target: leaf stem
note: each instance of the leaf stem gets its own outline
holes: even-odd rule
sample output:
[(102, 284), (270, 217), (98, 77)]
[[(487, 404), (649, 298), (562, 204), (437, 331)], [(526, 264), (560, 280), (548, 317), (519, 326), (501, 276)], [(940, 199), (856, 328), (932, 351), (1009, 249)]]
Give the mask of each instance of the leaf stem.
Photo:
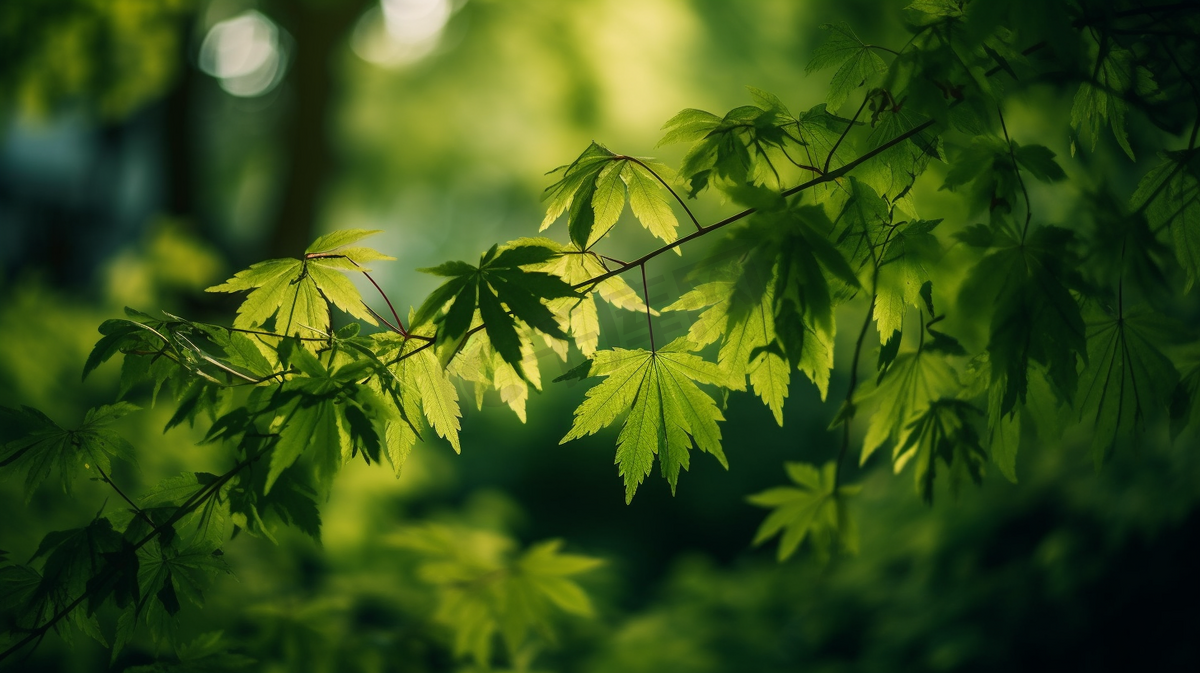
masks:
[(646, 306), (646, 314), (652, 353), (656, 353), (656, 348), (654, 338), (652, 321), (651, 316), (651, 306), (648, 291), (648, 287), (644, 262), (641, 266), (641, 272), (644, 296), (644, 302)]
[(1015, 174), (1022, 191), (1026, 205), (1026, 217), (1020, 241), (1024, 242), (1029, 228), (1032, 216), (1031, 201), (1016, 158), (1012, 140), (1009, 135), (1001, 108), (997, 105), (997, 113), (1004, 135)]
[[(853, 395), (857, 387), (859, 363), (863, 344), (867, 332), (871, 323), (877, 298), (877, 293), (873, 290), (872, 295), (864, 321), (856, 341), (850, 372), (850, 378), (844, 405), (852, 405)], [(835, 465), (833, 492), (836, 493), (841, 480), (841, 466), (849, 447), (850, 439), (851, 425), (854, 415), (852, 410), (843, 422), (843, 435)]]

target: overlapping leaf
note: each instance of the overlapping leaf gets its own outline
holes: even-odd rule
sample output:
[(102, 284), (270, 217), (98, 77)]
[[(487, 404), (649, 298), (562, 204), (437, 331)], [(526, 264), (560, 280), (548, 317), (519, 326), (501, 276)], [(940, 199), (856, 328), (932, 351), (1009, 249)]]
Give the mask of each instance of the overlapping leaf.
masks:
[[(379, 355), (394, 363), (389, 368), (395, 385), (386, 385), (386, 379), (378, 378), (372, 379), (372, 385), (378, 386), (381, 394), (391, 397), (399, 413), (386, 421), (385, 438), (389, 459), (398, 473), (409, 451), (418, 438), (418, 425), (422, 417), (437, 435), (447, 440), (457, 453), (461, 451), (459, 436), (461, 412), (458, 393), (445, 368), (441, 366), (427, 342), (421, 339), (402, 339), (392, 334), (380, 334), (375, 336)], [(416, 327), (415, 333), (421, 334), (426, 331)]]
[[(666, 133), (659, 145), (688, 141), (692, 146), (684, 158), (680, 173), (690, 184), (689, 194), (693, 197), (711, 185), (718, 185), (743, 202), (739, 190), (748, 183), (766, 185), (775, 190), (785, 187), (785, 176), (803, 175), (812, 178), (814, 169), (824, 165), (848, 121), (830, 114), (823, 104), (795, 117), (780, 100), (767, 92), (750, 89), (757, 104), (737, 107), (722, 117), (695, 109), (684, 109), (663, 126)], [(839, 151), (838, 157), (844, 160), (846, 156)]]
[(690, 462), (689, 452), (693, 445), (714, 456), (726, 467), (718, 422), (724, 419), (712, 398), (695, 384), (721, 385), (726, 378), (718, 366), (688, 352), (694, 347), (685, 336), (655, 351), (617, 349), (597, 352), (590, 369), (590, 376), (605, 376), (606, 380), (589, 390), (585, 400), (576, 411), (573, 426), (560, 443), (595, 433), (614, 422), (622, 414), (627, 414), (618, 437), (616, 461), (624, 478), (627, 503), (631, 500), (638, 486), (650, 472), (657, 454), (664, 475), (674, 492), (680, 469), (688, 469)]
[(1008, 143), (990, 136), (978, 136), (954, 158), (941, 189), (957, 190), (964, 187), (973, 214), (985, 209), (991, 211), (1012, 212), (1018, 201), (1018, 169), (1040, 181), (1050, 183), (1064, 180), (1067, 176), (1055, 160), (1054, 152), (1041, 145), (1020, 145), (1015, 142)]
[[(596, 295), (613, 307), (641, 313), (647, 310), (642, 298), (621, 276), (612, 276), (598, 283), (586, 285), (580, 289), (581, 296), (559, 298), (548, 301), (547, 305), (559, 319), (560, 327), (571, 334), (578, 349), (587, 357), (591, 357), (598, 344), (600, 325)], [(591, 252), (581, 252), (571, 244), (564, 245), (545, 238), (523, 238), (513, 243), (543, 246), (556, 251), (559, 255), (540, 265), (531, 265), (529, 269), (545, 272), (559, 277), (572, 286), (576, 286), (607, 273), (608, 269), (599, 256)], [(565, 356), (565, 343), (556, 343), (548, 336), (548, 343), (561, 357)], [(657, 311), (651, 310), (651, 315), (658, 315)]]
[(699, 285), (663, 311), (705, 309), (691, 326), (688, 338), (698, 348), (724, 338), (718, 355), (718, 366), (725, 375), (724, 385), (735, 390), (745, 390), (748, 375), (755, 392), (770, 409), (777, 423), (782, 426), (782, 407), (787, 396), (790, 379), (790, 367), (776, 341), (773, 305), (773, 297), (769, 289), (761, 294), (760, 300), (752, 308), (737, 315), (730, 314), (737, 283), (729, 281), (716, 281)]
[(1024, 402), (1028, 385), (1028, 373), (1032, 362), (1044, 366), (1062, 399), (1069, 399), (1076, 387), (1077, 359), (1086, 357), (1084, 327), (1078, 304), (1066, 285), (1076, 258), (1072, 251), (1073, 235), (1068, 231), (1053, 227), (1040, 227), (1030, 231), (1024, 242), (1005, 232), (996, 234), (993, 243), (996, 248), (976, 265), (960, 291), (959, 300), (965, 314), (977, 316), (992, 309), (987, 349), (990, 360), (992, 384), (1003, 388), (1001, 413), (1010, 414), (1018, 401)]
[[(1128, 111), (1128, 104), (1124, 98), (1133, 91), (1140, 95), (1147, 95), (1156, 89), (1151, 73), (1143, 67), (1136, 65), (1134, 53), (1122, 47), (1109, 45), (1101, 54), (1094, 70), (1095, 80), (1082, 82), (1075, 96), (1071, 114), (1071, 126), (1078, 134), (1090, 137), (1090, 148), (1094, 150), (1104, 124), (1109, 125), (1118, 144), (1130, 159), (1134, 161), (1134, 154), (1129, 142), (1125, 118)], [(1072, 153), (1076, 147), (1072, 142)]]
[(360, 451), (368, 462), (380, 460), (382, 439), (377, 425), (387, 420), (393, 408), (368, 386), (357, 383), (378, 366), (369, 359), (339, 359), (328, 353), (324, 362), (291, 339), (284, 341), (280, 353), (281, 361), (299, 374), (277, 387), (270, 407), (272, 418), (270, 426), (278, 435), (271, 452), (264, 492), (269, 492), (279, 475), (306, 453), (320, 490), (327, 490), (343, 462)]
[(854, 403), (859, 406), (876, 403), (864, 441), (861, 463), (865, 463), (875, 450), (889, 440), (899, 447), (907, 445), (916, 420), (926, 413), (933, 401), (944, 395), (955, 393), (959, 386), (955, 371), (942, 355), (924, 350), (899, 354), (880, 379), (865, 385), (856, 393)]

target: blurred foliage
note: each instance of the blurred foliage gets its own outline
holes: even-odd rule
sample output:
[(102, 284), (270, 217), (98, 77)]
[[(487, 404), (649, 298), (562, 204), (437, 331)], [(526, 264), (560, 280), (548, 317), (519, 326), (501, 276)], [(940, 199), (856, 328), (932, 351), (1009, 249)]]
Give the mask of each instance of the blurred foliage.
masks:
[(193, 0), (164, 0), (155, 3), (142, 0), (53, 0), (6, 2), (0, 10), (0, 92), (0, 107), (41, 118), (66, 107), (83, 104), (107, 119), (122, 118), (165, 93), (178, 73), (182, 19), (193, 7)]
[[(14, 144), (35, 120), (82, 113), (85, 124), (160, 132), (154, 143), (190, 151), (155, 160), (195, 170), (165, 189), (195, 190), (184, 211), (127, 226), (115, 247), (88, 250), (102, 271), (83, 288), (28, 268), (6, 278), (0, 309), (1, 503), (10, 513), (0, 553), (0, 643), (5, 649), (39, 621), (14, 608), (32, 600), (47, 614), (76, 595), (96, 592), (70, 621), (94, 641), (48, 633), (15, 670), (499, 671), (1190, 669), (1199, 596), (1195, 12), (1186, 3), (455, 2), (431, 52), (406, 62), (371, 61), (362, 37), (384, 14), (373, 2), (20, 2), (0, 6), (0, 111)], [(322, 137), (297, 140), (286, 131), (315, 61), (297, 62), (275, 89), (240, 99), (197, 75), (198, 38), (255, 8), (296, 39), (277, 48), (315, 49), (312, 16), (350, 19), (314, 59), (334, 80)], [(400, 259), (361, 271), (365, 253), (341, 233), (324, 236), (306, 252), (318, 258), (258, 264), (221, 286), (251, 293), (233, 325), (293, 333), (292, 322), (346, 351), (243, 338), (176, 314), (228, 324), (237, 305), (199, 292), (262, 254), (298, 143), (329, 143), (316, 229), (380, 228), (379, 248)], [(583, 377), (622, 373), (611, 356), (635, 353), (641, 387), (621, 389), (623, 405), (659, 413), (688, 398), (705, 415), (655, 425), (625, 422), (617, 439), (628, 499), (658, 458), (667, 479), (646, 481), (628, 508), (613, 477), (612, 433), (582, 438), (619, 418), (620, 403), (571, 425)], [(566, 294), (619, 262), (579, 253), (603, 239), (606, 255), (631, 259), (694, 229), (660, 184), (706, 198), (681, 201), (698, 226), (755, 207), (708, 262), (694, 249), (656, 259), (642, 289), (612, 276), (597, 288), (605, 303)], [(232, 435), (253, 434), (236, 410), (257, 410), (265, 395), (228, 391), (192, 379), (270, 376), (273, 361), (292, 367), (291, 406), (259, 431), (288, 433), (289, 452), (240, 454), (216, 448)], [(480, 264), (446, 263), (438, 282), (412, 271), (437, 259), (471, 259), (494, 241), (532, 235), (539, 191), (550, 185), (545, 225), (565, 213), (570, 244), (532, 238), (486, 252)], [(396, 370), (396, 415), (367, 430), (390, 391), (355, 384), (372, 357), (408, 357), (425, 338), (437, 343)], [(880, 150), (843, 176), (784, 204), (776, 193)], [(163, 208), (152, 182), (104, 196), (113, 204), (133, 197)], [(409, 326), (411, 337), (360, 331), (353, 319)], [(26, 489), (22, 475), (71, 477), (73, 499), (56, 483)], [(671, 388), (673, 355), (703, 387)], [(143, 572), (89, 584), (134, 555)], [(665, 131), (664, 165), (618, 153), (648, 151)], [(197, 494), (220, 494), (159, 530)], [(689, 462), (690, 437), (721, 460)], [(116, 419), (113, 397), (148, 407)], [(377, 281), (396, 302), (394, 313), (373, 297)], [(232, 461), (250, 476), (222, 483)]]

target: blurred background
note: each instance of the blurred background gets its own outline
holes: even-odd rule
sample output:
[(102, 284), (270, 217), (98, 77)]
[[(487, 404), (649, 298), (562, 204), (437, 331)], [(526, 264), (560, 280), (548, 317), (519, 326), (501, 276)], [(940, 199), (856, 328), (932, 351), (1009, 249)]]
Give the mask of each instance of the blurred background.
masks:
[[(341, 228), (382, 229), (370, 243), (398, 260), (378, 267), (377, 278), (400, 308), (419, 304), (438, 281), (414, 270), (450, 259), (472, 260), (490, 244), (537, 233), (546, 171), (570, 161), (594, 139), (623, 154), (652, 155), (677, 165), (681, 148), (654, 149), (662, 122), (686, 106), (719, 112), (747, 102), (747, 84), (776, 93), (796, 110), (822, 102), (830, 73), (803, 74), (821, 23), (845, 19), (867, 40), (900, 46), (907, 38), (898, 17), (907, 0), (637, 0), (5, 0), (0, 15), (0, 404), (35, 406), (66, 425), (115, 395), (120, 366), (110, 362), (81, 385), (79, 374), (100, 322), (127, 306), (228, 323), (238, 300), (201, 292), (255, 260), (298, 254), (318, 234)], [(823, 463), (837, 452), (827, 426), (835, 407), (795, 376), (782, 429), (753, 397), (731, 395), (723, 428), (731, 469), (698, 455), (675, 497), (655, 474), (627, 507), (612, 458), (615, 430), (559, 447), (585, 386), (548, 383), (523, 424), (494, 398), (475, 411), (464, 394), (463, 455), (436, 438), (417, 447), (399, 481), (385, 469), (350, 464), (323, 510), (322, 544), (285, 530), (276, 543), (241, 535), (224, 548), (234, 573), (216, 585), (204, 609), (185, 608), (187, 634), (219, 630), (263, 671), (458, 671), (449, 633), (434, 623), (431, 593), (389, 535), (430, 520), (494, 531), (523, 543), (564, 537), (568, 551), (604, 558), (607, 565), (581, 578), (598, 607), (595, 619), (564, 618), (535, 661), (537, 671), (844, 671), (1069, 669), (1112, 670), (1154, 660), (1161, 670), (1190, 670), (1197, 662), (1200, 460), (1163, 436), (1094, 475), (1084, 435), (1022, 453), (1020, 487), (991, 474), (982, 488), (922, 506), (908, 479), (873, 461), (860, 474), (861, 555), (822, 560), (807, 550), (783, 565), (749, 543), (763, 515), (745, 496), (785, 482), (784, 460)], [(24, 562), (46, 531), (77, 527), (109, 503), (103, 484), (79, 484), (73, 500), (46, 485), (26, 505), (21, 483), (0, 481), (1, 546)], [(121, 430), (138, 449), (139, 465), (114, 475), (135, 494), (181, 470), (223, 470), (222, 460), (187, 427), (160, 432), (172, 410), (162, 406), (124, 420)], [(161, 655), (139, 640), (114, 662), (93, 642), (66, 648), (53, 635), (15, 670), (120, 671)], [(1066, 158), (1067, 133), (1040, 113), (1065, 122), (1070, 96), (1047, 87), (1027, 92), (1010, 115), (1012, 134), (1045, 143)], [(651, 269), (651, 304), (670, 302), (690, 285), (685, 273), (704, 253), (704, 243)], [(602, 309), (603, 345), (641, 346), (647, 337), (643, 316)], [(652, 247), (650, 236), (634, 226), (607, 245), (618, 259)], [(729, 212), (711, 197), (693, 208), (703, 223)], [(544, 381), (574, 365), (546, 357)], [(1069, 211), (1069, 200), (1041, 196), (1052, 213)], [(670, 334), (686, 327), (665, 317), (655, 328)], [(931, 216), (956, 215), (934, 196)], [(847, 382), (834, 378), (829, 399), (841, 399)]]

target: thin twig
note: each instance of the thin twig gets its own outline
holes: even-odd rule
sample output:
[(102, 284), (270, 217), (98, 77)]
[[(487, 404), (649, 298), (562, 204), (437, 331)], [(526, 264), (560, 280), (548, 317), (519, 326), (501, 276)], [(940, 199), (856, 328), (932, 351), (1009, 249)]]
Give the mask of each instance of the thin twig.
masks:
[(144, 511), (126, 495), (123, 491), (104, 471), (97, 463), (96, 470), (100, 475), (102, 480), (114, 489), (117, 494), (128, 504), (133, 512), (139, 516), (152, 527), (155, 527), (154, 523)]
[[(575, 290), (599, 282), (624, 272), (686, 243), (752, 215), (757, 209), (749, 208), (656, 249), (619, 268), (572, 286)], [(923, 123), (864, 154), (857, 159), (839, 168), (782, 192), (781, 196), (785, 198), (824, 183), (837, 180), (862, 164), (898, 144), (926, 130), (935, 124), (936, 120), (929, 120)]]
[(825, 161), (822, 173), (828, 173), (832, 159), (836, 151), (847, 135), (849, 131), (854, 125), (870, 100), (873, 94), (869, 93), (864, 98), (857, 111), (830, 150)]

